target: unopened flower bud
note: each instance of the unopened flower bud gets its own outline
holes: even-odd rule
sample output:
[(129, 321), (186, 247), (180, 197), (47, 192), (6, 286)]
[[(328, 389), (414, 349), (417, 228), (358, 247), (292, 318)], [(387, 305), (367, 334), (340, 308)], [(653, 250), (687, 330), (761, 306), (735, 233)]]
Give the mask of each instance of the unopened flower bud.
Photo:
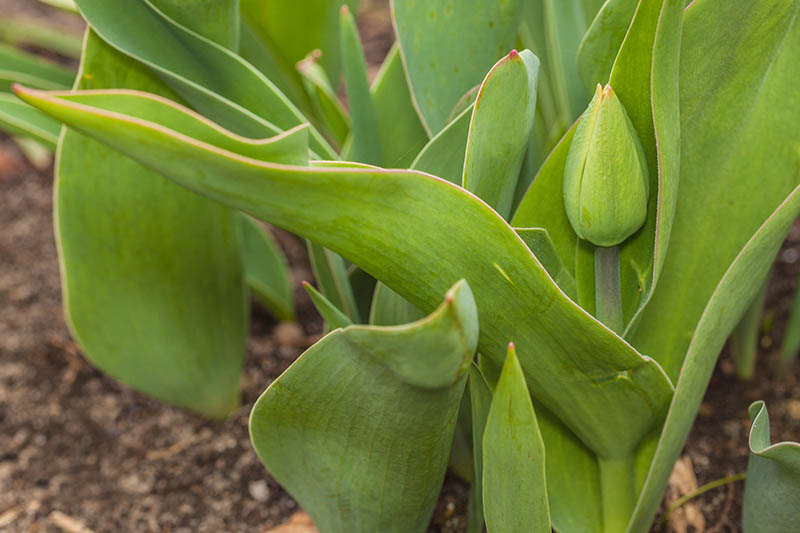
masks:
[(646, 221), (649, 192), (649, 175), (643, 149), (636, 131), (624, 107), (610, 86), (602, 90), (599, 84), (594, 96), (578, 125), (570, 147), (565, 167), (563, 186), (566, 213), (573, 228), (579, 237), (597, 246), (610, 247), (620, 244), (638, 230)]

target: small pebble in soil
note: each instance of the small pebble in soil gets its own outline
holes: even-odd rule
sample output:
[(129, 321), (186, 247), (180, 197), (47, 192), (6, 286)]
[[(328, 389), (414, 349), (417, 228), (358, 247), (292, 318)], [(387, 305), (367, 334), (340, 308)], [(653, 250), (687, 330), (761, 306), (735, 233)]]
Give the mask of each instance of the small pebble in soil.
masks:
[(248, 488), (249, 493), (251, 497), (255, 500), (260, 502), (264, 502), (268, 500), (270, 495), (270, 491), (266, 481), (262, 480), (258, 480), (249, 483)]

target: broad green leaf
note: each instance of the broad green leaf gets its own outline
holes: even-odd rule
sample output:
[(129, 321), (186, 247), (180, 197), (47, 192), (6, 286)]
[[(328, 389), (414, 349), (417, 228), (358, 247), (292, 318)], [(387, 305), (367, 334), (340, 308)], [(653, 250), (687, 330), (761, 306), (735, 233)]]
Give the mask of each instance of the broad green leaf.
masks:
[(800, 56), (800, 0), (744, 0), (733, 3), (722, 0), (696, 0), (686, 9), (681, 57), (680, 96), (681, 140), (680, 189), (674, 222), (661, 278), (642, 316), (640, 326), (630, 339), (643, 352), (655, 357), (673, 379), (677, 376), (705, 305), (720, 280), (746, 242), (798, 183), (800, 99), (785, 97), (796, 91), (796, 58)]
[(464, 94), (473, 87), (479, 84), (488, 70), (514, 47), (523, 7), (523, 0), (507, 0), (503, 2), (488, 0), (462, 0), (455, 2), (444, 0), (417, 1), (413, 0), (392, 0), (392, 12), (397, 36), (417, 109), (428, 132), (433, 135), (439, 132), (446, 124), (450, 112)]
[(0, 128), (14, 135), (34, 139), (51, 149), (55, 150), (61, 128), (61, 123), (55, 120), (21, 101), (16, 97), (10, 94), (0, 93)]
[(333, 304), (323, 295), (307, 282), (303, 281), (303, 287), (309, 295), (313, 303), (325, 322), (326, 328), (330, 330), (347, 327), (353, 324), (352, 320), (348, 317)]
[(760, 283), (766, 276), (787, 232), (800, 213), (800, 187), (797, 187), (777, 208), (743, 246), (714, 290), (702, 314), (689, 346), (677, 381), (676, 388), (632, 521), (628, 527), (629, 532), (647, 531), (659, 506), (671, 472), (682, 450), (714, 368), (719, 353), (729, 333), (737, 323), (760, 288)]
[(484, 200), (505, 218), (509, 217), (520, 171), (527, 149), (535, 114), (539, 61), (528, 49), (519, 53), (513, 51), (501, 60), (490, 70), (482, 84), (473, 108), (464, 164), (462, 186)]
[(743, 529), (745, 533), (782, 533), (794, 530), (798, 524), (798, 512), (800, 504), (800, 443), (792, 442), (771, 443), (768, 413), (764, 401), (756, 401), (749, 408), (749, 413), (752, 424), (749, 439), (750, 457), (748, 466), (743, 508)]
[(241, 7), (243, 15), (252, 25), (261, 38), (275, 50), (288, 70), (293, 70), (294, 65), (312, 51), (319, 49), (322, 53), (320, 60), (330, 79), (339, 82), (341, 60), (339, 53), (339, 9), (346, 4), (353, 13), (358, 13), (359, 2), (355, 0), (304, 0), (300, 2), (292, 0), (242, 0)]
[(578, 67), (586, 92), (591, 93), (597, 84), (605, 85), (608, 81), (614, 61), (622, 44), (640, 0), (609, 0), (602, 7), (585, 34), (578, 50)]
[(376, 285), (369, 317), (369, 323), (373, 325), (397, 325), (411, 322), (419, 319), (423, 317), (424, 313), (410, 303), (401, 296), (379, 281)]
[(755, 298), (750, 304), (740, 322), (736, 327), (731, 335), (730, 349), (734, 360), (737, 376), (741, 379), (749, 379), (753, 377), (761, 336), (761, 331), (763, 323), (762, 317), (766, 299), (770, 276), (768, 275)]
[(297, 64), (297, 69), (301, 76), (303, 84), (315, 113), (319, 118), (325, 130), (330, 134), (337, 145), (342, 146), (345, 142), (350, 132), (349, 116), (342, 106), (324, 70), (318, 63), (318, 54), (312, 53)]
[(189, 30), (234, 52), (238, 52), (240, 36), (240, 10), (239, 0), (206, 0), (200, 1), (152, 0), (154, 5), (158, 7), (167, 17), (175, 21), (179, 21)]
[[(167, 17), (147, 0), (132, 3), (126, 7), (125, 17), (120, 17), (116, 10), (109, 10), (104, 0), (78, 0), (77, 4), (86, 20), (102, 39), (113, 47), (154, 70), (184, 99), (196, 109), (216, 122), (237, 133), (254, 137), (270, 136), (304, 123), (306, 119), (276, 86), (257, 69), (226, 48), (195, 33)], [(311, 147), (323, 157), (336, 160), (335, 153), (317, 131), (311, 130)]]
[(469, 107), (430, 140), (419, 153), (410, 168), (431, 174), (442, 178), (454, 184), (461, 184), (462, 180), (466, 148), (472, 111), (472, 107)]
[(0, 91), (8, 91), (12, 83), (21, 83), (27, 86), (43, 89), (65, 89), (71, 87), (75, 77), (75, 73), (61, 66), (31, 54), (6, 45), (0, 44)]
[(291, 277), (286, 259), (275, 241), (265, 228), (251, 218), (240, 214), (240, 221), (242, 236), (242, 252), (247, 284), (261, 303), (277, 318), (281, 320), (294, 320), (294, 295), (290, 281)]
[(379, 133), (384, 165), (388, 168), (409, 168), (418, 153), (428, 143), (428, 136), (415, 110), (400, 53), (399, 45), (395, 44), (389, 52), (373, 83), (372, 96), (377, 113)]
[[(66, 130), (61, 139), (56, 166), (55, 205), (56, 235), (60, 256), (64, 305), (73, 335), (88, 358), (99, 368), (128, 385), (159, 400), (186, 407), (213, 417), (223, 417), (239, 405), (239, 379), (245, 348), (248, 314), (237, 213), (183, 189), (121, 154), (72, 130)], [(171, 96), (169, 90), (134, 62), (114, 51), (89, 31), (78, 88), (136, 87)]]
[(347, 266), (341, 256), (309, 240), (308, 245), (309, 258), (315, 278), (323, 294), (331, 301), (334, 306), (342, 311), (355, 323), (361, 322), (358, 306), (347, 273)]
[[(610, 457), (628, 454), (661, 416), (673, 388), (656, 363), (640, 354), (574, 304), (560, 290), (510, 226), (476, 196), (444, 180), (416, 171), (395, 171), (354, 166), (340, 168), (328, 166), (294, 167), (261, 162), (180, 137), (162, 126), (61, 99), (40, 91), (18, 90), (27, 102), (124, 152), (187, 187), (302, 236), (311, 237), (351, 260), (422, 310), (431, 310), (442, 293), (457, 279), (466, 278), (474, 290), (482, 318), (480, 350), (483, 355), (502, 362), (508, 338), (514, 338), (520, 348), (521, 362), (535, 396), (597, 453)], [(595, 407), (599, 404), (605, 406), (600, 414)]]
[(343, 6), (340, 16), (340, 26), (342, 65), (351, 119), (351, 132), (353, 139), (353, 148), (351, 152), (351, 159), (369, 164), (378, 165), (382, 164), (382, 156), (377, 115), (370, 90), (366, 61), (355, 21), (348, 8)]
[(547, 230), (540, 228), (515, 228), (515, 230), (556, 283), (564, 292), (568, 296), (574, 301), (577, 295), (575, 280), (564, 265), (561, 260), (548, 234)]
[(493, 395), (483, 435), (483, 501), (487, 531), (493, 533), (528, 531), (532, 533), (547, 533), (551, 531), (545, 471), (545, 449), (523, 372), (512, 344), (509, 349), (499, 381)]
[(477, 312), (469, 287), (463, 280), (450, 289), (444, 302), (433, 314), (416, 323), (394, 327), (353, 326), (332, 332), (308, 350), (262, 394), (253, 409), (249, 427), (256, 452), (278, 482), (295, 497), (321, 531), (348, 533), (399, 532), (425, 532), (445, 474), (460, 399), (464, 391), (467, 368), (473, 357), (478, 334)]

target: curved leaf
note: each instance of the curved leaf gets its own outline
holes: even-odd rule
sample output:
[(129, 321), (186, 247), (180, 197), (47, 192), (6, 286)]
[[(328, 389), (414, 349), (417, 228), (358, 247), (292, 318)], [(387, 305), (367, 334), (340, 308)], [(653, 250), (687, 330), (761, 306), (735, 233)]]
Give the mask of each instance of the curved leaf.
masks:
[[(658, 420), (673, 391), (670, 383), (656, 363), (640, 354), (570, 301), (560, 290), (510, 226), (482, 201), (455, 185), (421, 172), (348, 167), (291, 167), (256, 161), (195, 141), (183, 139), (160, 125), (127, 118), (41, 92), (19, 89), (19, 94), (27, 101), (75, 127), (159, 170), (178, 183), (294, 232), (314, 239), (347, 257), (424, 311), (432, 308), (442, 291), (455, 280), (466, 277), (474, 291), (482, 316), (480, 352), (496, 361), (503, 360), (507, 339), (514, 338), (523, 355), (520, 361), (535, 395), (597, 453), (609, 456), (626, 455)], [(596, 405), (606, 406), (598, 417)]]
[(800, 187), (797, 187), (780, 205), (755, 233), (740, 251), (715, 289), (704, 310), (686, 354), (660, 438), (631, 523), (628, 532), (647, 531), (657, 510), (670, 474), (680, 454), (709, 381), (719, 353), (729, 333), (737, 323), (760, 288), (760, 281), (764, 279), (790, 227), (800, 213)]
[(756, 401), (749, 408), (749, 413), (752, 424), (749, 439), (750, 457), (748, 467), (743, 506), (743, 529), (745, 533), (781, 533), (791, 531), (798, 526), (798, 506), (800, 506), (800, 442), (784, 442), (771, 444), (768, 413), (764, 401)]
[(448, 293), (444, 302), (432, 315), (416, 323), (395, 327), (352, 326), (329, 334), (307, 351), (263, 393), (252, 409), (250, 424), (251, 439), (258, 455), (276, 479), (298, 500), (320, 530), (334, 532), (422, 532), (426, 529), (445, 474), (457, 413), (466, 380), (466, 370), (474, 354), (478, 333), (477, 311), (469, 286), (461, 280)]
[(579, 71), (586, 91), (590, 93), (597, 84), (605, 85), (609, 78), (613, 64), (625, 37), (640, 0), (609, 0), (603, 5), (584, 36), (579, 48), (577, 58)]
[(14, 135), (34, 139), (51, 149), (55, 150), (61, 128), (61, 123), (44, 114), (33, 107), (21, 101), (13, 95), (0, 93), (0, 128)]
[(75, 73), (57, 64), (34, 55), (0, 43), (0, 90), (8, 91), (12, 83), (20, 83), (33, 87), (43, 89), (65, 89), (71, 87), (75, 77)]

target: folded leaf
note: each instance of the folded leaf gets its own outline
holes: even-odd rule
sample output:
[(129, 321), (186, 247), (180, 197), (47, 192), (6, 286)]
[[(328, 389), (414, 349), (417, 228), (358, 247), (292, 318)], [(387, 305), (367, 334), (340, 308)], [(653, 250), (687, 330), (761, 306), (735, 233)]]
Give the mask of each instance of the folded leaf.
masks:
[(488, 533), (518, 532), (547, 533), (551, 532), (545, 473), (545, 450), (538, 424), (522, 370), (517, 359), (514, 346), (511, 345), (493, 396), (483, 435), (483, 502)]
[(756, 401), (749, 408), (749, 413), (752, 424), (749, 439), (750, 456), (744, 497), (743, 518), (743, 529), (745, 533), (781, 533), (794, 530), (798, 524), (798, 507), (800, 503), (800, 443), (792, 442), (771, 443), (768, 413), (764, 401)]
[(478, 333), (477, 312), (469, 286), (461, 280), (448, 293), (444, 302), (432, 315), (416, 323), (395, 327), (353, 326), (332, 332), (307, 351), (263, 393), (253, 408), (249, 429), (256, 452), (275, 478), (299, 501), (321, 531), (374, 533), (378, 531), (425, 532), (445, 474), (459, 403), (464, 390), (467, 368), (474, 354)]
[(473, 108), (463, 172), (462, 186), (484, 200), (505, 218), (509, 217), (522, 163), (528, 148), (528, 143), (535, 116), (539, 61), (528, 49), (519, 53), (513, 51), (490, 70), (482, 84)]
[[(350, 167), (289, 167), (256, 161), (195, 141), (189, 141), (156, 124), (128, 118), (31, 90), (18, 90), (24, 99), (71, 125), (97, 137), (190, 188), (303, 236), (311, 237), (347, 257), (424, 311), (431, 309), (446, 286), (463, 277), (472, 285), (483, 318), (479, 351), (498, 362), (504, 358), (506, 339), (515, 338), (518, 346), (531, 351), (520, 360), (537, 398), (563, 420), (588, 446), (602, 455), (615, 456), (629, 452), (660, 417), (673, 388), (656, 363), (641, 355), (570, 301), (560, 290), (510, 226), (475, 196), (441, 179), (417, 172)], [(595, 406), (599, 404), (606, 406), (599, 417)]]

